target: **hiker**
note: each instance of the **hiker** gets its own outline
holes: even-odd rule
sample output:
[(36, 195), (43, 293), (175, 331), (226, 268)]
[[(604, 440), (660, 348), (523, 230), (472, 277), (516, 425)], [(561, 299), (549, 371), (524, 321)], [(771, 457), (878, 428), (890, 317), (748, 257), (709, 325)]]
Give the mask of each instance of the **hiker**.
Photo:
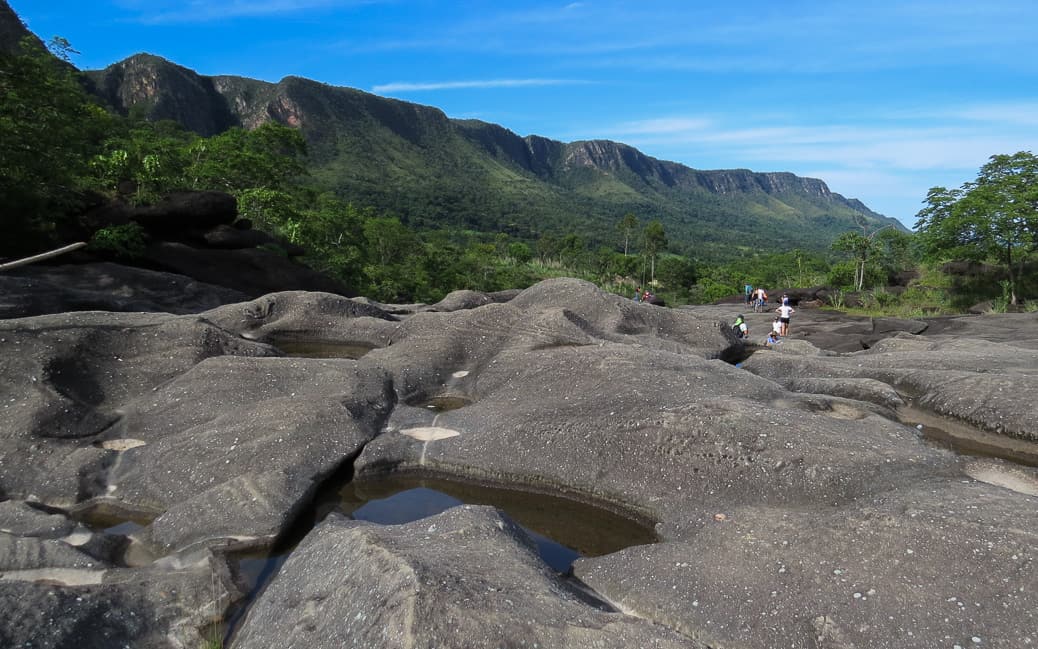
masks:
[(782, 306), (790, 306), (790, 299), (788, 295), (783, 293), (781, 303)]
[(763, 312), (764, 305), (766, 304), (768, 299), (766, 291), (761, 287), (759, 287), (753, 291), (753, 298), (755, 310), (756, 312), (759, 306), (759, 311)]
[(640, 286), (636, 288), (633, 299), (634, 302), (640, 302), (641, 300), (641, 296), (642, 290)]
[(749, 335), (748, 328), (743, 315), (739, 314), (736, 318), (732, 328), (738, 338), (746, 339)]
[(781, 343), (782, 341), (779, 335), (775, 331), (770, 331), (768, 336), (764, 343), (766, 347), (773, 347), (773, 346)]
[(784, 337), (788, 335), (788, 328), (791, 315), (796, 311), (790, 306), (786, 305), (782, 305), (775, 310), (779, 313), (779, 318), (781, 326), (780, 335)]
[(753, 291), (753, 286), (750, 284), (745, 284), (744, 288), (745, 298), (745, 302), (748, 306), (751, 302), (751, 295)]
[(776, 316), (772, 323), (772, 331), (777, 335), (781, 335), (782, 328), (782, 324), (779, 316)]

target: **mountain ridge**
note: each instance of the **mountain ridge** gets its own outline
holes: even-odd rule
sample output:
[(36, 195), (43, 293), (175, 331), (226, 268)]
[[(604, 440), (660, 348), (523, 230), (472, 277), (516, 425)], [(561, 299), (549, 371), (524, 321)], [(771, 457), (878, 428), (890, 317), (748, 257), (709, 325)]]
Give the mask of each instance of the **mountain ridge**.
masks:
[(152, 54), (137, 54), (100, 70), (83, 71), (98, 96), (119, 113), (135, 111), (151, 119), (171, 119), (202, 135), (212, 135), (233, 127), (254, 128), (270, 120), (300, 129), (309, 145), (312, 175), (321, 185), (352, 201), (392, 212), (415, 227), (459, 227), (504, 232), (532, 240), (546, 233), (577, 232), (593, 245), (613, 241), (605, 235), (625, 212), (633, 212), (644, 221), (660, 218), (676, 251), (714, 257), (732, 245), (748, 250), (800, 247), (822, 249), (839, 233), (857, 227), (862, 220), (874, 228), (901, 223), (831, 191), (822, 179), (801, 177), (789, 172), (755, 172), (747, 169), (703, 170), (655, 158), (627, 144), (601, 139), (563, 142), (536, 135), (521, 136), (503, 126), (478, 120), (449, 118), (441, 109), (294, 76), (271, 82), (230, 75), (206, 76)]

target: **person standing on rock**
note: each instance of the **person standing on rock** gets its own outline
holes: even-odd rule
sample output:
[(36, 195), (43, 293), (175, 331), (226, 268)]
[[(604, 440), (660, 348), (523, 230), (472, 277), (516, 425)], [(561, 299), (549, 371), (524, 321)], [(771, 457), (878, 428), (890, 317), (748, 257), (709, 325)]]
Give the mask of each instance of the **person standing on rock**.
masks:
[(747, 283), (744, 287), (745, 301), (748, 306), (751, 302), (753, 290), (753, 286)]
[(788, 335), (788, 328), (791, 316), (796, 311), (790, 305), (781, 305), (776, 310), (779, 314), (779, 319), (781, 326), (780, 335), (784, 337)]

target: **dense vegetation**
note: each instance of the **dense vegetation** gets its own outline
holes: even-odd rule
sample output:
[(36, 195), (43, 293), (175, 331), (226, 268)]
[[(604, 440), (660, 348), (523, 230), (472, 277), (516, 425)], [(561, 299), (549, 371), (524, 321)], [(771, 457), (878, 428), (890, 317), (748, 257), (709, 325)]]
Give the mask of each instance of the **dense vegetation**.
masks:
[[(826, 285), (834, 287), (834, 304), (852, 304), (850, 293), (869, 308), (913, 314), (962, 308), (979, 299), (994, 297), (996, 309), (1036, 294), (1031, 261), (1036, 243), (1036, 162), (1030, 153), (993, 157), (976, 181), (958, 190), (932, 189), (920, 217), (918, 236), (862, 219), (857, 229), (832, 234), (830, 249), (792, 248), (780, 253), (753, 238), (712, 243), (729, 247), (727, 258), (698, 254), (699, 248), (678, 242), (653, 211), (633, 208), (620, 216), (579, 219), (580, 210), (562, 200), (567, 217), (557, 230), (542, 232), (507, 204), (531, 195), (487, 192), (479, 183), (502, 184), (489, 176), (511, 173), (502, 165), (470, 170), (464, 185), (441, 186), (420, 200), (421, 191), (399, 194), (420, 203), (401, 207), (383, 199), (402, 183), (433, 187), (436, 178), (412, 177), (415, 165), (402, 158), (398, 168), (371, 173), (370, 191), (343, 198), (328, 187), (336, 168), (324, 151), (315, 165), (300, 131), (271, 123), (252, 130), (233, 128), (207, 138), (185, 130), (173, 122), (142, 119), (143, 110), (121, 117), (99, 105), (83, 88), (83, 79), (61, 56), (68, 43), (55, 42), (57, 57), (26, 40), (20, 53), (0, 55), (0, 197), (7, 215), (0, 253), (11, 256), (39, 251), (61, 241), (63, 228), (89, 196), (101, 195), (146, 204), (176, 189), (217, 189), (236, 195), (241, 215), (269, 233), (308, 250), (304, 260), (362, 293), (385, 302), (432, 301), (459, 287), (487, 291), (527, 286), (545, 277), (564, 275), (582, 277), (629, 296), (637, 285), (650, 287), (670, 303), (714, 301), (740, 292), (744, 283), (774, 288)], [(141, 253), (142, 233), (131, 225), (94, 232), (94, 249), (129, 258)], [(976, 265), (959, 281), (937, 270), (951, 259), (990, 262), (995, 266)], [(917, 278), (909, 288), (882, 289), (907, 271), (916, 270)], [(537, 197), (546, 211), (558, 210), (557, 195)], [(622, 191), (621, 185), (605, 183), (600, 192)], [(490, 217), (476, 221), (463, 216), (477, 211)], [(523, 186), (522, 175), (513, 175), (513, 187)]]

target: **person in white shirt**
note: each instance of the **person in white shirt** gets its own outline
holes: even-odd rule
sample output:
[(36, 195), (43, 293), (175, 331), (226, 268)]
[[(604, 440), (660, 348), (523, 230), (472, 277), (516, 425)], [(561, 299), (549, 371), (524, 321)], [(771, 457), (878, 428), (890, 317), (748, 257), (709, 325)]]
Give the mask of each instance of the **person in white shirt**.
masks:
[(781, 305), (776, 310), (779, 314), (779, 319), (781, 326), (780, 335), (784, 337), (788, 335), (788, 328), (791, 315), (796, 312), (791, 306), (785, 305)]
[(782, 329), (782, 324), (780, 320), (780, 317), (776, 316), (772, 324), (772, 331), (776, 334), (781, 335)]

